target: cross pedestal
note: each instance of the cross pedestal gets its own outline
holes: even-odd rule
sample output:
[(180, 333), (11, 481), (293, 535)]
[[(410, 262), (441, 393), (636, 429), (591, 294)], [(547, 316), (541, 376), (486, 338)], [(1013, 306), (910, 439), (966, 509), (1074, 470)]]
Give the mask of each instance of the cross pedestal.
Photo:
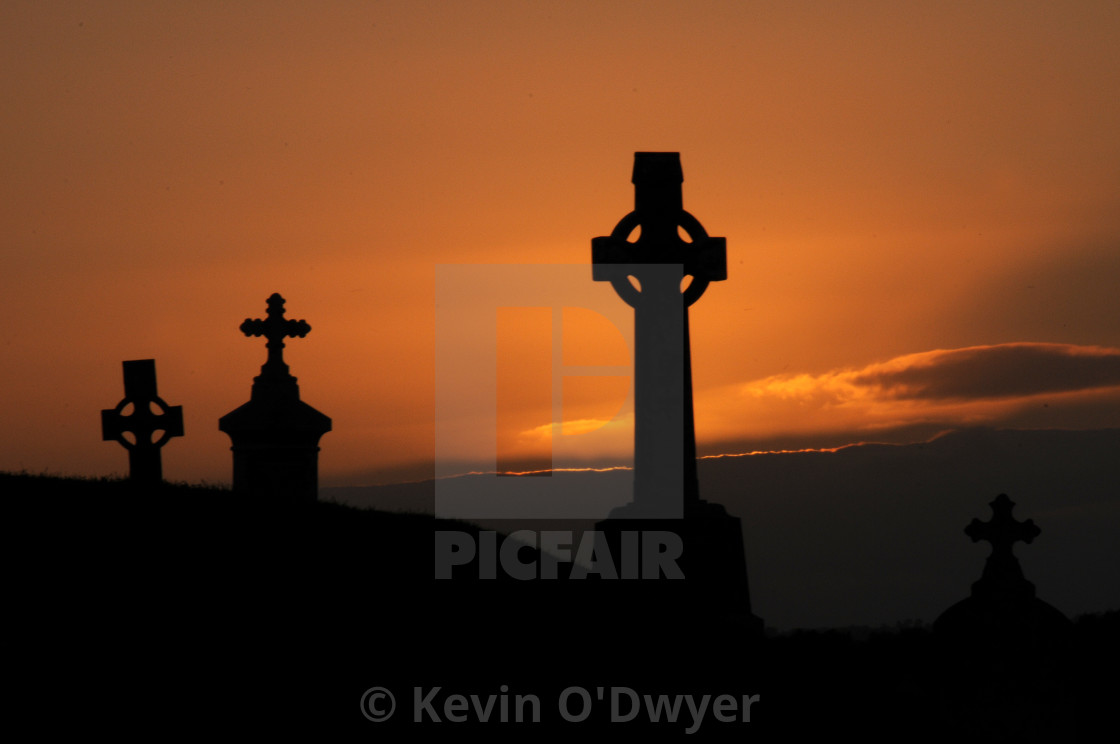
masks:
[[(181, 406), (170, 406), (158, 396), (154, 359), (122, 361), (125, 396), (115, 408), (101, 410), (103, 441), (117, 441), (129, 451), (130, 480), (139, 485), (152, 486), (162, 482), (161, 448), (173, 437), (181, 437), (184, 433)], [(127, 415), (123, 412), (130, 405), (133, 409)], [(124, 437), (126, 433), (132, 434), (133, 440)]]
[(683, 209), (682, 174), (679, 153), (638, 152), (634, 161), (635, 209), (620, 220), (609, 236), (592, 239), (593, 280), (607, 282), (635, 311), (635, 439), (633, 500), (595, 526), (605, 537), (613, 556), (620, 553), (622, 532), (656, 530), (678, 533), (684, 545), (679, 564), (686, 579), (642, 582), (643, 589), (629, 588), (644, 596), (631, 607), (643, 613), (656, 604), (660, 612), (678, 613), (701, 620), (715, 615), (739, 619), (760, 635), (763, 622), (751, 613), (740, 519), (728, 514), (722, 505), (706, 502), (699, 497), (692, 394), (688, 308), (701, 297), (711, 282), (726, 280), (726, 239), (709, 236), (698, 220)]
[(301, 400), (297, 381), (283, 360), (284, 337), (305, 337), (311, 328), (304, 320), (284, 319), (284, 298), (275, 293), (267, 299), (267, 319), (246, 319), (239, 328), (247, 336), (264, 336), (267, 340), (268, 359), (254, 379), (250, 401), (219, 419), (219, 429), (230, 436), (232, 443), (234, 492), (248, 497), (293, 503), (317, 500), (319, 439), (332, 428), (331, 419)]

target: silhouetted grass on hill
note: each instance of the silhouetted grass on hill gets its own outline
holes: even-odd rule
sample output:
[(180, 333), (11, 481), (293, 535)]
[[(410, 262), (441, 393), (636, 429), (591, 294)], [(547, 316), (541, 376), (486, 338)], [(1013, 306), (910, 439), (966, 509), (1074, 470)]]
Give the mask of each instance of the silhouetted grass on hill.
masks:
[[(14, 589), (24, 629), (13, 636), (36, 651), (35, 665), (25, 684), (45, 690), (111, 675), (122, 682), (90, 689), (77, 705), (83, 721), (121, 727), (121, 698), (128, 700), (128, 729), (148, 731), (182, 721), (182, 701), (189, 700), (196, 725), (230, 717), (263, 729), (303, 722), (325, 730), (341, 727), (402, 736), (408, 719), (376, 729), (358, 714), (361, 692), (373, 685), (425, 686), (489, 693), (503, 685), (546, 698), (571, 685), (623, 685), (649, 692), (762, 694), (749, 730), (734, 728), (734, 734), (826, 733), (859, 727), (867, 741), (938, 739), (938, 713), (956, 670), (943, 668), (935, 637), (925, 626), (904, 622), (893, 628), (798, 631), (749, 642), (725, 619), (652, 613), (647, 617), (626, 614), (627, 582), (433, 580), (433, 530), (478, 531), (476, 526), (422, 515), (379, 512), (320, 502), (290, 507), (244, 501), (222, 487), (167, 484), (152, 490), (136, 489), (126, 481), (0, 473), (0, 486), (16, 560)], [(1088, 676), (1115, 661), (1120, 612), (1081, 618), (1075, 626), (1074, 692), (1083, 708), (1100, 709), (1111, 699)], [(609, 731), (628, 734), (645, 731), (636, 725)]]

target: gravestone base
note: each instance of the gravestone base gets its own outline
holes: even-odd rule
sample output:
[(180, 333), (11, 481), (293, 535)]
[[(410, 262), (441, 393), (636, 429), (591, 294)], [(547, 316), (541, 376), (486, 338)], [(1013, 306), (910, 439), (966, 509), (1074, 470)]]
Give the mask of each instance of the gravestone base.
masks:
[(317, 501), (319, 446), (255, 446), (243, 444), (231, 447), (234, 462), (233, 475), (233, 491), (252, 500), (296, 503)]
[(934, 623), (939, 678), (941, 725), (947, 735), (958, 736), (966, 732), (997, 732), (1011, 741), (1071, 741), (1077, 722), (1072, 666), (1073, 658), (1072, 624), (1058, 609), (1032, 596), (979, 596), (973, 595), (947, 609)]
[(257, 397), (219, 420), (219, 429), (231, 436), (233, 457), (233, 492), (249, 499), (280, 503), (299, 503), (316, 501), (318, 496), (318, 443), (322, 435), (331, 430), (331, 419), (309, 405), (295, 398), (263, 400)]
[(624, 533), (672, 533), (680, 537), (684, 549), (676, 562), (684, 578), (651, 577), (611, 582), (606, 600), (614, 612), (632, 615), (653, 612), (660, 617), (668, 616), (684, 627), (724, 627), (751, 638), (762, 638), (763, 621), (751, 612), (748, 578), (740, 519), (727, 513), (724, 506), (700, 500), (686, 502), (683, 519), (654, 519), (635, 516), (633, 503), (613, 510), (609, 518), (598, 522), (595, 528), (606, 542), (612, 556), (621, 556), (624, 550)]
[(984, 599), (972, 596), (950, 607), (934, 622), (934, 632), (942, 644), (962, 649), (983, 649), (988, 656), (1043, 653), (1066, 649), (1073, 625), (1060, 611), (1045, 602), (1034, 597), (1015, 600), (1006, 598)]

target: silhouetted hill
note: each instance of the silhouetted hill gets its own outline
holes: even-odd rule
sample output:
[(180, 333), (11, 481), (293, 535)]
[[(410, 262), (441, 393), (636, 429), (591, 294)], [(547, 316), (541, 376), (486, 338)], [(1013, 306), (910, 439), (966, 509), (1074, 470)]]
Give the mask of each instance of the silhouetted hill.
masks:
[[(417, 735), (411, 718), (415, 689), (468, 695), (531, 694), (541, 699), (540, 723), (422, 723), (424, 739), (445, 740), (476, 732), (489, 738), (536, 739), (553, 730), (568, 738), (584, 735), (785, 741), (801, 736), (858, 731), (864, 741), (969, 739), (939, 722), (954, 671), (939, 665), (940, 652), (928, 629), (911, 625), (884, 631), (804, 631), (751, 642), (726, 618), (692, 616), (666, 604), (642, 614), (627, 612), (632, 582), (482, 581), (476, 579), (432, 580), (432, 540), (435, 529), (477, 531), (470, 525), (419, 515), (389, 514), (323, 503), (286, 508), (240, 500), (222, 489), (171, 485), (139, 492), (126, 482), (70, 480), (0, 474), (15, 571), (8, 595), (17, 623), (8, 632), (22, 656), (14, 668), (21, 692), (14, 702), (53, 729), (112, 730), (117, 736), (234, 731), (250, 734), (314, 732), (317, 739), (331, 740), (340, 732), (390, 741)], [(588, 690), (632, 689), (637, 695), (731, 695), (741, 708), (743, 696), (760, 695), (748, 722), (720, 723), (710, 713), (695, 734), (685, 734), (692, 719), (683, 706), (677, 723), (611, 722), (605, 701), (583, 722), (565, 721), (556, 702), (572, 686)], [(1081, 701), (1082, 709), (1062, 707), (1051, 717), (1064, 733), (1084, 709), (1094, 710), (1110, 699), (1083, 671), (1113, 663), (1120, 622), (1115, 614), (1082, 619), (1067, 672), (1051, 684), (1062, 700)], [(361, 715), (362, 693), (378, 685), (394, 691), (400, 711), (391, 721), (374, 724)], [(756, 563), (752, 580), (767, 571)]]
[[(420, 649), (426, 623), (441, 624), (428, 597), (432, 583), (432, 530), (438, 527), (472, 531), (472, 525), (317, 503), (285, 508), (242, 500), (226, 489), (165, 484), (155, 489), (137, 489), (127, 481), (0, 474), (0, 485), (15, 568), (8, 599), (18, 611), (11, 635), (26, 652), (20, 686), (31, 695), (46, 688), (55, 692), (44, 717), (81, 724), (82, 729), (138, 734), (159, 731), (207, 731), (228, 718), (246, 731), (282, 729), (319, 718), (318, 684), (333, 685), (341, 659), (362, 659), (361, 672), (373, 668), (365, 652), (387, 647), (383, 667)], [(347, 694), (348, 706), (355, 712), (358, 698)], [(447, 591), (449, 603), (466, 604)]]
[[(989, 547), (973, 544), (962, 531), (972, 518), (988, 519), (988, 501), (1005, 492), (1017, 503), (1016, 516), (1033, 519), (1043, 530), (1037, 541), (1015, 549), (1028, 578), (1038, 586), (1038, 594), (1070, 616), (1120, 608), (1120, 429), (1085, 431), (1025, 431), (974, 429), (950, 433), (925, 443), (906, 445), (863, 444), (828, 452), (777, 453), (702, 459), (699, 466), (701, 495), (742, 518), (753, 605), (769, 626), (787, 630), (799, 627), (877, 626), (910, 619), (931, 622), (944, 608), (962, 597), (980, 573)], [(322, 497), (349, 504), (432, 513), (434, 485), (431, 481), (390, 486), (321, 489)], [(565, 475), (583, 483), (575, 491), (593, 491), (591, 481), (629, 481), (629, 471)], [(482, 522), (497, 528), (511, 529), (508, 523)], [(586, 529), (587, 522), (570, 524)]]

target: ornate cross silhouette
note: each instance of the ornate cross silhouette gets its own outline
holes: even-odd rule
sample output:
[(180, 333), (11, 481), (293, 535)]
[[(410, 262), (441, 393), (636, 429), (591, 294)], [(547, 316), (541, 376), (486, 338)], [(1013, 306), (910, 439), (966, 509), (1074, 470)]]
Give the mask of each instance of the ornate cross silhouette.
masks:
[(240, 326), (241, 332), (250, 337), (265, 337), (267, 341), (268, 359), (262, 367), (260, 375), (254, 379), (254, 392), (259, 384), (295, 385), (297, 379), (290, 374), (288, 365), (283, 361), (284, 337), (305, 337), (311, 330), (310, 324), (303, 320), (285, 319), (284, 298), (278, 293), (273, 293), (267, 300), (267, 319), (246, 319)]
[(1020, 541), (1030, 544), (1041, 532), (1031, 519), (1021, 522), (1012, 517), (1014, 504), (1006, 494), (1001, 494), (989, 504), (993, 513), (992, 517), (987, 523), (974, 518), (964, 532), (975, 542), (986, 539), (992, 546), (992, 551), (986, 562), (982, 577), (973, 587), (973, 593), (982, 592), (1024, 590), (1028, 586), (1033, 595), (1033, 585), (1025, 579), (1018, 561), (1014, 556), (1012, 548), (1015, 542)]
[[(122, 362), (125, 396), (115, 408), (101, 410), (103, 441), (115, 440), (129, 451), (130, 480), (146, 485), (158, 484), (162, 480), (161, 449), (172, 437), (181, 437), (184, 433), (181, 406), (170, 406), (158, 396), (154, 359), (126, 361)], [(134, 408), (130, 414), (124, 415), (123, 410), (130, 405)], [(132, 433), (135, 443), (125, 438), (124, 433)], [(162, 431), (160, 438), (152, 439), (156, 431)]]
[[(692, 276), (692, 281), (682, 293), (686, 307), (695, 303), (706, 290), (710, 282), (726, 280), (726, 239), (710, 237), (696, 218), (683, 209), (683, 174), (678, 153), (638, 152), (635, 157), (632, 181), (635, 187), (635, 209), (622, 218), (609, 236), (593, 238), (592, 245), (593, 280), (610, 282), (622, 299), (635, 308), (642, 304), (643, 292), (629, 281), (629, 276), (637, 277), (640, 288), (645, 286), (634, 272), (641, 265), (662, 264), (682, 266), (682, 276)], [(628, 237), (639, 227), (641, 232), (632, 243)], [(681, 239), (678, 228), (686, 233), (690, 240)]]
[[(726, 239), (709, 237), (697, 219), (683, 209), (682, 174), (679, 153), (636, 152), (632, 180), (635, 187), (635, 209), (620, 220), (610, 235), (592, 239), (593, 280), (609, 282), (620, 297), (635, 309), (635, 472), (634, 501), (636, 508), (656, 511), (662, 516), (680, 516), (682, 503), (699, 501), (692, 393), (688, 309), (706, 290), (710, 282), (726, 279)], [(635, 241), (629, 240), (634, 230), (640, 230)], [(682, 291), (684, 277), (692, 279)], [(678, 333), (682, 343), (670, 342)]]

